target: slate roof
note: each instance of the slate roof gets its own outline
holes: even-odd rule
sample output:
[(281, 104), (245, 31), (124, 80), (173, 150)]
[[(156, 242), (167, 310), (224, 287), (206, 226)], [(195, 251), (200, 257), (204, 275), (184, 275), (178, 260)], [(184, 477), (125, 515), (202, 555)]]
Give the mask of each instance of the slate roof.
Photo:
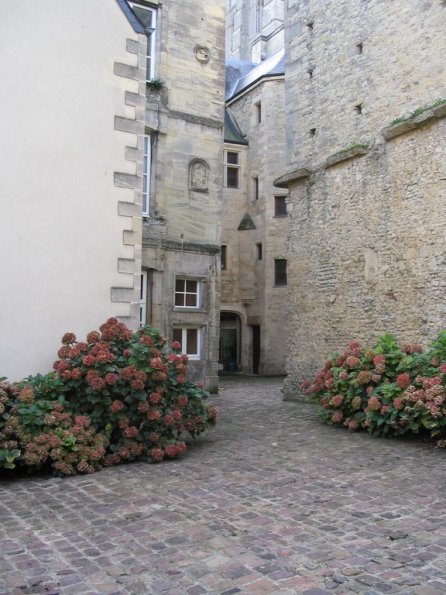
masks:
[(230, 143), (235, 144), (248, 145), (248, 142), (242, 132), (230, 108), (226, 108), (225, 111), (224, 134), (224, 141)]
[(145, 28), (138, 18), (137, 18), (132, 10), (128, 4), (126, 0), (116, 0), (118, 4), (124, 13), (133, 28), (137, 33), (146, 34)]
[(237, 60), (230, 57), (226, 62), (226, 85), (225, 100), (229, 101), (256, 83), (261, 79), (285, 74), (285, 60), (284, 49), (277, 52), (269, 58), (258, 64), (252, 62)]

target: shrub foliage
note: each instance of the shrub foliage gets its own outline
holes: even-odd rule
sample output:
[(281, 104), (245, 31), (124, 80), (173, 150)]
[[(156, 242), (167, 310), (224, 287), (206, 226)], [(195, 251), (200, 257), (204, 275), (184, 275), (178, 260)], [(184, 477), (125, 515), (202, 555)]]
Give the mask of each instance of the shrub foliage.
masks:
[(73, 332), (64, 334), (53, 373), (31, 377), (20, 383), (0, 382), (0, 468), (11, 469), (22, 467), (32, 470), (43, 468), (62, 475), (93, 472), (101, 467), (136, 460), (157, 462), (165, 458), (174, 458), (186, 452), (185, 433), (195, 437), (216, 422), (216, 409), (206, 403), (207, 393), (186, 379), (187, 356), (180, 354), (181, 345), (174, 341), (171, 352), (164, 347), (166, 340), (154, 329), (148, 326), (134, 333), (116, 319), (112, 317), (96, 331), (89, 332), (85, 342), (78, 342)]
[(444, 330), (426, 353), (419, 344), (399, 344), (393, 335), (383, 335), (372, 349), (363, 349), (359, 343), (353, 342), (344, 353), (334, 355), (318, 373), (312, 382), (304, 382), (305, 393), (321, 405), (321, 416), (325, 423), (343, 425), (352, 430), (366, 429), (376, 436), (396, 436), (410, 433), (417, 434), (422, 433), (437, 438), (439, 446), (446, 446), (446, 441), (442, 439), (446, 433), (446, 332)]

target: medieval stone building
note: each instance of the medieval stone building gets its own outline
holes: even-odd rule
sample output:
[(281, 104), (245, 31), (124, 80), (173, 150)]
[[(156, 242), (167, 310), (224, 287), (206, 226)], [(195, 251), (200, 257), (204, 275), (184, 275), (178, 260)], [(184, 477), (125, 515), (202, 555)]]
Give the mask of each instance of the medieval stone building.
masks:
[(145, 155), (140, 174), (144, 176), (143, 205), (141, 300), (141, 321), (157, 327), (171, 340), (178, 340), (189, 357), (191, 377), (212, 389), (217, 387), (219, 323), (220, 214), (223, 174), (221, 164), (224, 105), (224, 1), (209, 3), (190, 0), (171, 0), (157, 7), (147, 3), (131, 3), (140, 16), (142, 11), (151, 12), (157, 23), (151, 35), (154, 51), (145, 99), (141, 105), (145, 112)]
[(218, 324), (219, 210), (222, 182), (221, 154), (224, 107), (224, 3), (171, 0), (167, 2), (119, 0), (25, 1), (19, 5), (1, 3), (0, 12), (2, 90), (0, 100), (2, 171), (0, 191), (4, 207), (0, 240), (3, 285), (0, 294), (0, 374), (16, 380), (30, 373), (47, 372), (51, 367), (59, 341), (65, 330), (74, 331), (80, 339), (110, 316), (118, 316), (134, 329), (147, 322), (159, 327), (169, 340), (178, 339), (190, 357), (192, 376), (211, 387), (216, 384), (218, 352)]
[(258, 2), (249, 4), (240, 0), (231, 2), (228, 7), (227, 30), (226, 89), (226, 112), (224, 158), (224, 183), (222, 213), (222, 237), (220, 363), (224, 371), (240, 371), (265, 375), (284, 373), (285, 349), (285, 310), (287, 291), (286, 251), (287, 223), (285, 199), (287, 192), (274, 186), (273, 180), (286, 165), (284, 128), (285, 124), (283, 27), (283, 2), (270, 2), (268, 10)]
[(368, 0), (327, 2), (288, 0), (286, 19), (286, 124), (288, 169), (275, 184), (289, 189), (288, 208), (289, 213), (288, 266), (289, 299), (287, 313), (288, 352), (286, 394), (291, 398), (299, 394), (298, 383), (318, 368), (326, 356), (355, 338), (369, 343), (385, 332), (395, 333), (402, 340), (430, 341), (446, 323), (446, 66), (446, 3), (442, 0), (395, 0), (391, 2)]

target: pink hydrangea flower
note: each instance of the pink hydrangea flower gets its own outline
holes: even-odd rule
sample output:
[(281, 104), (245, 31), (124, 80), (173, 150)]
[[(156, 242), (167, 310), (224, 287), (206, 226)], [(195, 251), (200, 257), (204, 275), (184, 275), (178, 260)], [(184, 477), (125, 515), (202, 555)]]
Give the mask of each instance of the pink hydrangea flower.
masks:
[(405, 373), (403, 373), (398, 375), (396, 379), (396, 383), (399, 387), (403, 389), (407, 388), (410, 384), (410, 378), (409, 374)]

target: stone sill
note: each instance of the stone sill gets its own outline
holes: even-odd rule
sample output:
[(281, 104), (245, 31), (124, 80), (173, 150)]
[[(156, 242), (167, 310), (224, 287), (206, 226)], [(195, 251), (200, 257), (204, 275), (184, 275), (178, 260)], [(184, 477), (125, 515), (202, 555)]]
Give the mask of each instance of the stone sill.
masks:
[(299, 168), (288, 173), (278, 178), (273, 181), (273, 185), (280, 188), (288, 188), (288, 183), (291, 181), (296, 181), (307, 178), (312, 174), (311, 170), (304, 168)]
[(440, 119), (446, 116), (446, 102), (429, 109), (415, 117), (395, 124), (387, 127), (382, 130), (382, 136), (387, 140), (391, 139), (423, 126), (436, 119)]
[[(349, 149), (339, 151), (329, 156), (323, 164), (317, 167), (312, 171), (305, 167), (294, 170), (274, 180), (273, 185), (281, 188), (288, 188), (289, 182), (294, 182), (308, 178), (314, 173), (328, 168), (342, 162), (366, 155), (371, 149), (374, 143), (371, 142), (366, 144), (355, 146)], [(446, 117), (446, 101), (438, 105), (429, 109), (415, 117), (399, 123), (384, 128), (381, 133), (386, 141), (408, 132), (422, 127), (436, 119), (440, 119)]]
[(159, 248), (169, 251), (182, 252), (189, 252), (210, 255), (215, 255), (220, 253), (220, 245), (201, 243), (184, 240), (185, 241), (177, 240), (173, 240), (162, 238), (153, 238), (143, 229), (143, 246)]
[(362, 156), (368, 153), (370, 149), (370, 145), (364, 145), (366, 144), (352, 147), (349, 149), (342, 150), (335, 153), (327, 158), (325, 163), (324, 168), (328, 168), (342, 162)]

